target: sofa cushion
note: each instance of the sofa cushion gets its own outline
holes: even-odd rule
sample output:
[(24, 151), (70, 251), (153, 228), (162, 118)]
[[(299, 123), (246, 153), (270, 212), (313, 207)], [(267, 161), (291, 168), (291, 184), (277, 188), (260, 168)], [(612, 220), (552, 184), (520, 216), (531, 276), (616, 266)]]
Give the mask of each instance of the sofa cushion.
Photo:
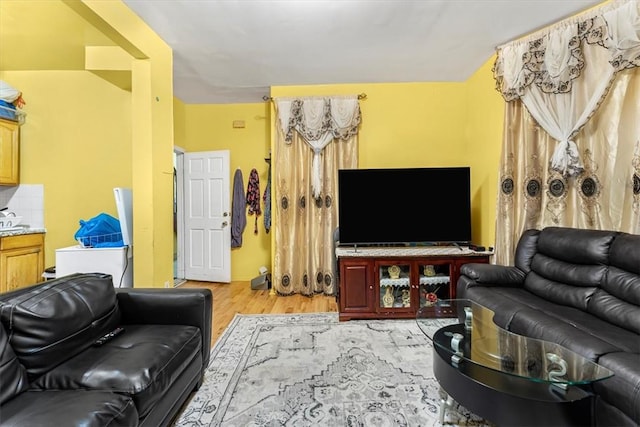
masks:
[[(553, 302), (581, 309), (586, 311), (589, 300), (605, 280), (611, 244), (617, 236), (616, 232), (593, 230), (582, 230), (558, 227), (547, 227), (538, 233), (535, 251), (531, 248), (531, 244), (524, 246), (519, 243), (518, 252), (525, 252), (529, 268), (524, 287), (532, 293)], [(532, 241), (531, 237), (523, 235), (522, 239), (527, 242)], [(523, 259), (523, 254), (517, 256)]]
[[(610, 249), (609, 264), (640, 276), (640, 264), (638, 261), (640, 258), (640, 235), (624, 233), (620, 233), (612, 244)], [(636, 298), (635, 303), (640, 304), (640, 294), (636, 294)]]
[(0, 405), (14, 396), (22, 392), (28, 388), (28, 382), (25, 368), (19, 362), (10, 344), (4, 328), (0, 326)]
[(614, 232), (593, 230), (583, 230), (555, 227), (547, 227), (539, 233), (537, 244), (537, 251), (531, 258), (531, 270), (526, 278), (524, 287), (531, 292), (540, 297), (556, 303), (573, 307), (586, 311), (590, 298), (604, 282), (607, 273), (610, 249), (612, 243), (618, 233)]
[(595, 397), (594, 409), (595, 417), (595, 422), (592, 424), (599, 427), (638, 427), (638, 423), (632, 421), (630, 417), (628, 416), (613, 404), (604, 400), (600, 395), (596, 394)]
[[(613, 325), (623, 328), (636, 334), (640, 334), (640, 306), (634, 304), (619, 298), (599, 288), (590, 300), (587, 310), (594, 316), (600, 319), (604, 320)], [(636, 336), (636, 341), (640, 341), (640, 337)], [(640, 286), (640, 277), (638, 277), (638, 283)]]
[(533, 257), (537, 252), (537, 244), (540, 233), (540, 230), (534, 229), (524, 230), (518, 242), (515, 253), (514, 266), (526, 273), (530, 272), (531, 261)]
[(473, 286), (465, 289), (463, 298), (470, 299), (490, 309), (495, 313), (494, 318), (495, 323), (504, 328), (509, 330), (513, 317), (520, 311), (526, 309), (533, 309), (548, 313), (560, 310), (560, 311), (567, 312), (575, 309), (554, 303), (521, 288), (478, 286)]
[(35, 389), (78, 389), (107, 390), (130, 395), (133, 399), (140, 417), (145, 417), (155, 404), (189, 365), (196, 359), (202, 364), (202, 342), (200, 330), (194, 326), (170, 325), (124, 325), (125, 332), (100, 347), (91, 347), (38, 378), (31, 386)]
[(535, 254), (532, 263), (532, 271), (525, 277), (524, 287), (532, 293), (553, 302), (578, 308), (586, 311), (589, 299), (604, 280), (608, 268), (603, 265), (577, 265), (554, 259), (542, 254)]
[(606, 401), (616, 406), (620, 409), (638, 425), (640, 424), (640, 352), (634, 353), (613, 353), (602, 356), (597, 363), (613, 371), (615, 375), (607, 380), (601, 381), (594, 384), (594, 390), (598, 394)]
[(640, 335), (640, 261), (640, 235), (633, 235), (621, 232), (612, 243), (609, 258), (610, 264), (606, 278), (599, 289), (593, 296), (589, 302), (587, 310), (599, 318), (634, 332)]
[(593, 230), (559, 227), (546, 227), (540, 233), (537, 244), (537, 252), (554, 259), (578, 265), (596, 265), (600, 264), (609, 265), (609, 256), (611, 245), (614, 239), (620, 233), (613, 231)]
[(37, 377), (90, 346), (97, 338), (115, 327), (119, 322), (119, 313), (116, 301), (116, 296), (110, 275), (96, 274), (79, 274), (56, 279), (38, 286), (25, 289), (22, 293), (0, 301), (0, 318), (9, 335), (11, 345), (19, 360), (26, 367), (30, 380)]
[(138, 424), (138, 415), (135, 407), (130, 397), (111, 392), (78, 390), (60, 391), (36, 391), (30, 390), (19, 395), (2, 405), (2, 409), (0, 413), (0, 423), (3, 427), (48, 426), (116, 427), (120, 426), (133, 427)]
[[(494, 322), (504, 328), (520, 334), (554, 341), (549, 334), (546, 339), (540, 334), (538, 322), (561, 327), (569, 326), (577, 330), (568, 329), (569, 333), (576, 334), (575, 338), (579, 337), (589, 340), (591, 336), (599, 344), (600, 352), (588, 355), (588, 357), (595, 357), (603, 352), (624, 350), (634, 352), (640, 352), (640, 341), (635, 333), (575, 308), (559, 305), (539, 297), (519, 288), (473, 286), (466, 289), (464, 297), (472, 300), (494, 311)], [(533, 314), (528, 315), (530, 309)], [(576, 348), (580, 347), (576, 342)]]
[[(513, 317), (509, 326), (509, 330), (517, 334), (555, 343), (575, 352), (592, 361), (597, 362), (602, 355), (613, 352), (622, 350), (608, 338), (596, 336), (589, 329), (585, 330), (579, 328), (577, 322), (570, 320), (572, 313), (577, 318), (584, 316), (583, 322), (589, 325), (590, 321), (596, 319), (578, 310), (564, 307), (558, 307), (556, 315), (551, 315), (549, 312), (531, 309), (521, 309)], [(564, 318), (557, 314), (565, 311)], [(612, 336), (615, 327), (610, 325)]]
[(494, 315), (493, 321), (499, 326), (507, 330), (513, 316), (522, 307), (515, 303), (519, 297), (524, 297), (529, 296), (537, 299), (537, 297), (519, 288), (495, 287), (474, 286), (466, 288), (460, 298), (469, 299), (493, 311)]

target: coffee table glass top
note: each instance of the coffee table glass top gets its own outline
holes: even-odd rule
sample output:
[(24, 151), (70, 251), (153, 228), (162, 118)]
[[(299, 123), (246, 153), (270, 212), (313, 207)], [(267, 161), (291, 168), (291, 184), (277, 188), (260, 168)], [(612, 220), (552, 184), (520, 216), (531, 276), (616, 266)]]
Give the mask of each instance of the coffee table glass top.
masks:
[[(503, 329), (493, 322), (493, 311), (470, 300), (456, 299), (458, 300), (439, 300), (434, 306), (423, 307), (418, 311), (416, 320), (420, 328), (433, 342), (441, 350), (451, 358), (451, 363), (455, 366), (465, 363), (471, 363), (510, 375), (522, 377), (538, 382), (546, 382), (561, 386), (587, 384), (611, 377), (613, 372), (558, 344), (518, 335)], [(451, 319), (451, 324), (438, 329), (433, 327), (433, 319)]]

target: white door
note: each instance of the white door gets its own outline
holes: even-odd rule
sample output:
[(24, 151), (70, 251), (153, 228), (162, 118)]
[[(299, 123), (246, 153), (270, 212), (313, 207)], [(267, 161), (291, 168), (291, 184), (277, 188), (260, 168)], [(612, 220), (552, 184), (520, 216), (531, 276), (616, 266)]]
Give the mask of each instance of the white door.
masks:
[(230, 194), (229, 185), (230, 179), (229, 150), (222, 151), (184, 153), (184, 175), (185, 267), (185, 279), (229, 283), (231, 275), (230, 270), (230, 220)]

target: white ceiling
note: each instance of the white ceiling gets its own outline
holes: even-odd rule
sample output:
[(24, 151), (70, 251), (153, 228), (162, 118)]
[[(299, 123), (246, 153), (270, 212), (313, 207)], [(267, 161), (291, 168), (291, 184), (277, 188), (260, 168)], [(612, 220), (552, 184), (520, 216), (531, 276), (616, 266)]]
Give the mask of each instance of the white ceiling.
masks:
[(598, 0), (237, 0), (124, 0), (174, 51), (174, 94), (186, 104), (210, 104), (260, 102), (272, 86), (359, 83), (464, 81), (492, 56), (497, 46), (554, 23), (602, 2)]

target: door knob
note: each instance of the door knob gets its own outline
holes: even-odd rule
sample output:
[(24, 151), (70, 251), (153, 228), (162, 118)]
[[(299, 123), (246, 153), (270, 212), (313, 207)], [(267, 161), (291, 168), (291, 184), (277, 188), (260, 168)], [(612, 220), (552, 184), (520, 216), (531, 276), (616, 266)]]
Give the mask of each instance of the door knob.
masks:
[(229, 224), (227, 223), (229, 222), (225, 221), (222, 223), (222, 227), (225, 227)]
[(225, 217), (227, 217), (229, 215), (228, 212), (224, 212), (223, 215)]

